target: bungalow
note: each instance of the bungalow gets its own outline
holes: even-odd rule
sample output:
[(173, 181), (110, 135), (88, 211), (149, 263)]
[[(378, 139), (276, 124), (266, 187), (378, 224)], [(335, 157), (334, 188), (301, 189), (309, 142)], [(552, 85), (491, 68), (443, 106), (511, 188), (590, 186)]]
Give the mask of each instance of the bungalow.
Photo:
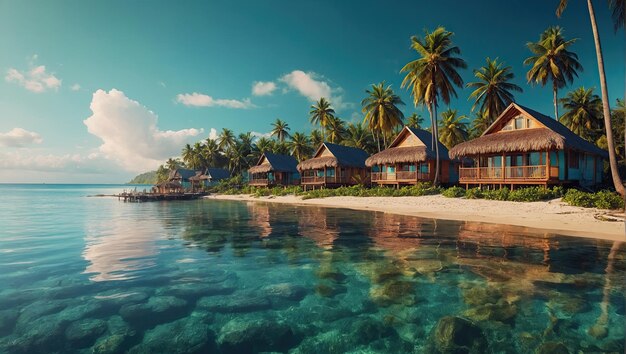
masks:
[(607, 158), (607, 152), (578, 136), (556, 120), (523, 106), (512, 103), (480, 137), (460, 144), (449, 150), (449, 157), (463, 159), (465, 166), (459, 169), (459, 182), (467, 187), (473, 185), (510, 186), (512, 190), (515, 185), (538, 185), (577, 184), (583, 186), (592, 186), (601, 182), (603, 178), (603, 159)]
[(369, 176), (365, 165), (365, 161), (368, 157), (368, 153), (360, 149), (326, 142), (321, 144), (312, 158), (304, 161), (296, 166), (301, 175), (301, 184), (306, 191), (310, 186), (313, 190), (317, 187), (335, 187), (351, 185), (355, 185), (361, 183), (369, 184)]
[(221, 168), (207, 168), (203, 170), (181, 169), (171, 170), (169, 176), (168, 181), (174, 181), (181, 184), (182, 188), (194, 190), (197, 188), (216, 184), (220, 180), (230, 178), (230, 172)]
[(298, 162), (293, 156), (287, 155), (276, 154), (265, 152), (259, 159), (256, 165), (252, 167), (248, 170), (249, 176), (249, 185), (262, 187), (296, 185), (299, 183), (300, 176), (297, 169)]
[[(434, 148), (432, 134), (425, 130), (409, 128), (405, 126), (388, 148), (368, 158), (365, 163), (371, 170), (371, 181), (380, 185), (414, 185), (420, 182), (433, 181), (436, 164), (436, 152)], [(455, 168), (450, 168), (453, 164), (448, 155), (448, 150), (442, 143), (438, 142), (440, 165), (440, 183), (457, 183), (458, 179)]]

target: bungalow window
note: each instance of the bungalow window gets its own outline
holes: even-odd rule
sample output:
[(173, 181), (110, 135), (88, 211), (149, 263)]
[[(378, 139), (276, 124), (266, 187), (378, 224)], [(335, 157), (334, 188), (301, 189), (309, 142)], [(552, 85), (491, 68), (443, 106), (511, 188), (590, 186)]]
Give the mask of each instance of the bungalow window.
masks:
[(516, 130), (520, 129), (524, 129), (525, 127), (525, 119), (523, 118), (516, 118), (515, 121), (515, 128)]
[(387, 166), (387, 173), (395, 173), (395, 166)]
[(329, 168), (331, 169), (327, 169), (326, 174), (327, 177), (334, 177), (335, 175), (335, 169), (333, 168)]
[(429, 173), (429, 167), (428, 163), (421, 163), (420, 166), (420, 172), (423, 173)]
[(570, 151), (569, 154), (569, 168), (575, 169), (579, 169), (579, 161), (580, 157), (579, 153), (574, 151)]

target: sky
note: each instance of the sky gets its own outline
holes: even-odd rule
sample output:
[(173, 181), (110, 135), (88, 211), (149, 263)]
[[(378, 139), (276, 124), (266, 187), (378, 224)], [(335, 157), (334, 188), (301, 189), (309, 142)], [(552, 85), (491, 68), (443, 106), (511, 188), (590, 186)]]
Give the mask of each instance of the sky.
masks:
[[(574, 83), (562, 92), (582, 86), (599, 88), (595, 49), (585, 0), (572, 1), (561, 19), (555, 16), (556, 1), (537, 0), (341, 1), (295, 1), (291, 0), (243, 1), (164, 1), (0, 0), (0, 183), (124, 183), (139, 173), (154, 169), (167, 158), (179, 156), (183, 145), (211, 138), (224, 127), (237, 133), (251, 131), (257, 136), (267, 135), (275, 118), (285, 120), (293, 131), (309, 132), (313, 127), (307, 119), (311, 104), (321, 97), (329, 98), (339, 117), (351, 122), (362, 121), (361, 102), (370, 86), (385, 80), (407, 104), (401, 107), (406, 116), (414, 112), (429, 116), (423, 108), (413, 106), (409, 91), (400, 87), (403, 77), (401, 67), (418, 56), (410, 47), (410, 37), (441, 26), (455, 34), (453, 38), (469, 68), (460, 72), (465, 82), (474, 81), (473, 70), (483, 65), (486, 57), (498, 57), (513, 68), (516, 83), (524, 89), (515, 101), (550, 115), (553, 111), (551, 87), (531, 86), (526, 82), (523, 60), (530, 55), (525, 43), (537, 40), (541, 32), (551, 25), (563, 26), (566, 38), (579, 38), (570, 49), (577, 53), (584, 69)], [(600, 29), (611, 103), (624, 96), (626, 44), (623, 30), (615, 35), (605, 0), (595, 0), (595, 10)], [(450, 106), (471, 118), (470, 89), (459, 89)]]

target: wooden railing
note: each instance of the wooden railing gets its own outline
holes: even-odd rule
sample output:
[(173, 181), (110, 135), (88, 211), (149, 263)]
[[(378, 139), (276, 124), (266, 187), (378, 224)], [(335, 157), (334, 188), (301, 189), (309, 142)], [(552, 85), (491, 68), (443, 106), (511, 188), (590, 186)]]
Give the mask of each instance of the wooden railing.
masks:
[(399, 171), (394, 173), (382, 172), (371, 172), (371, 178), (372, 182), (379, 181), (409, 181), (426, 180), (430, 180), (430, 176), (429, 173), (420, 172), (416, 171)]
[(303, 184), (324, 183), (336, 183), (338, 184), (347, 183), (348, 181), (346, 177), (342, 177), (336, 176), (332, 177), (328, 176), (327, 177), (321, 176), (322, 177), (314, 176), (302, 176), (301, 179), (301, 183)]
[(548, 179), (547, 165), (532, 165), (530, 166), (516, 166), (494, 167), (479, 167), (465, 168), (461, 167), (459, 171), (459, 176), (460, 180), (513, 180), (528, 179), (535, 180)]
[(268, 179), (250, 179), (249, 182), (250, 185), (268, 185), (270, 184), (270, 180)]

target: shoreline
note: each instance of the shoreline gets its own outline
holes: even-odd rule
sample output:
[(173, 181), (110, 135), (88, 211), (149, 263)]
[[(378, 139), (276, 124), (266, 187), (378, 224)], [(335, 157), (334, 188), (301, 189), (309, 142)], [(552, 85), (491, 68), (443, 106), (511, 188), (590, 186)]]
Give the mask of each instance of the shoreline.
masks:
[(517, 202), (474, 199), (448, 198), (438, 195), (414, 197), (333, 197), (303, 200), (297, 196), (288, 196), (254, 197), (250, 195), (219, 195), (208, 195), (204, 199), (262, 202), (297, 205), (328, 207), (381, 212), (394, 214), (446, 220), (465, 221), (525, 227), (561, 235), (613, 241), (626, 241), (625, 226), (623, 221), (606, 221), (597, 219), (596, 216), (607, 217), (618, 212), (591, 208), (584, 208), (567, 205), (558, 199), (538, 202)]

